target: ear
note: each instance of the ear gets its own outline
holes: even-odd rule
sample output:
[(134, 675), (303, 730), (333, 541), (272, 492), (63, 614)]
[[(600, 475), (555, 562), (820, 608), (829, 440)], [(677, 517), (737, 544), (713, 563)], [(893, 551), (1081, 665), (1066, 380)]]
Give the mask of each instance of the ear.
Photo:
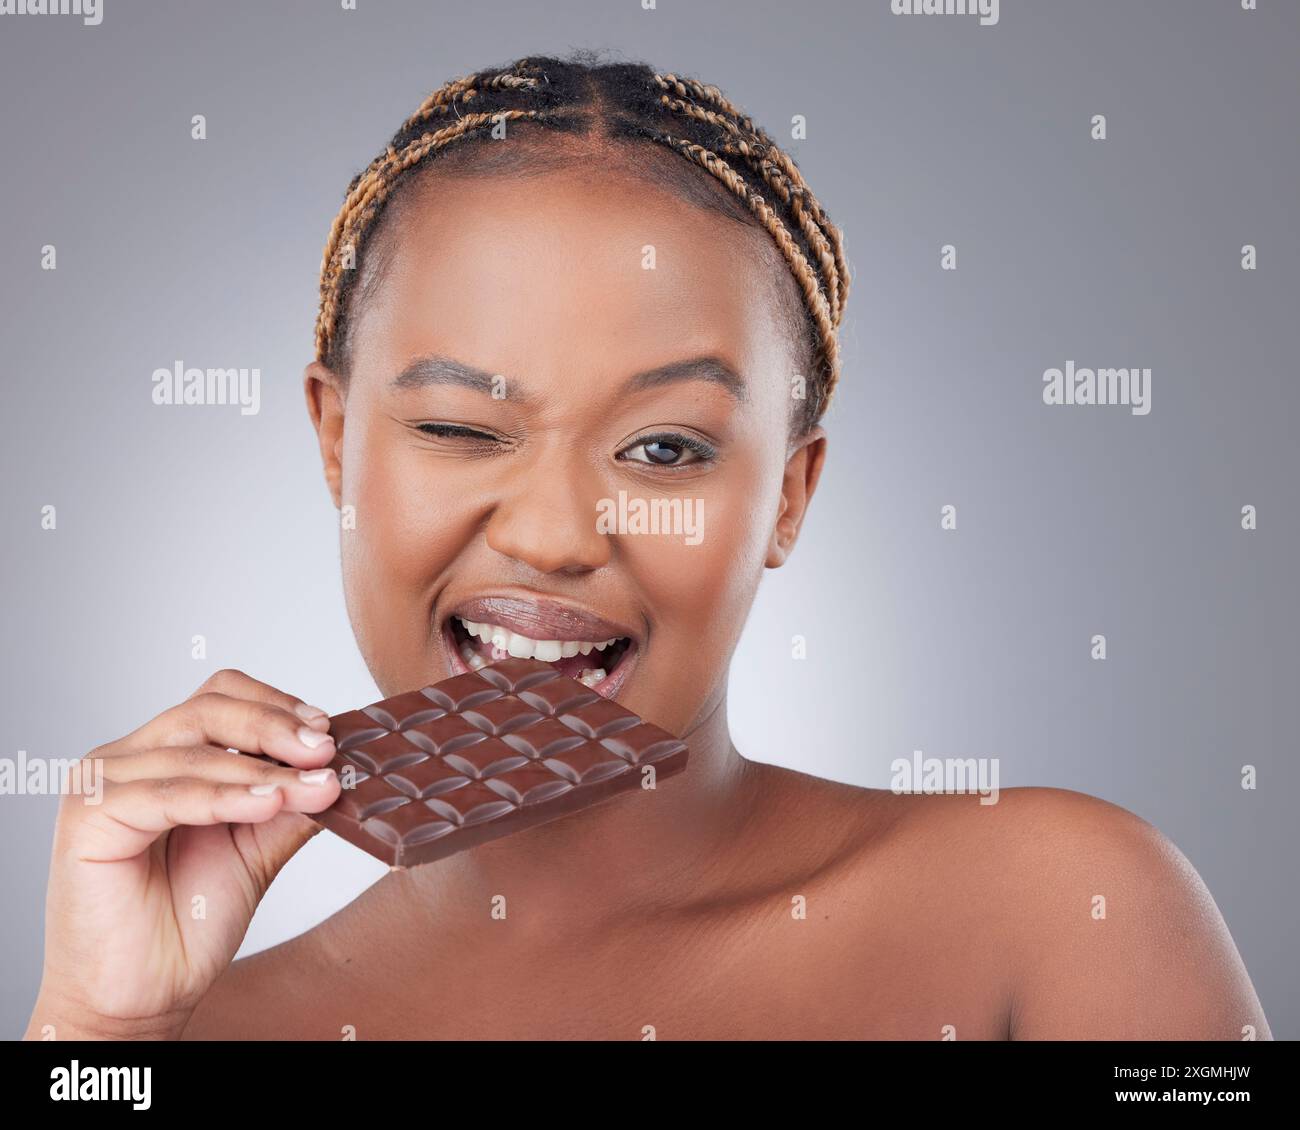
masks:
[(799, 442), (799, 446), (788, 458), (783, 477), (780, 506), (765, 562), (766, 568), (777, 568), (785, 563), (797, 540), (808, 505), (815, 491), (824, 464), (827, 440), (824, 429), (819, 425), (814, 427)]
[(317, 434), (326, 482), (336, 508), (341, 507), (342, 449), (344, 422), (344, 400), (341, 381), (333, 371), (318, 361), (312, 361), (304, 371), (304, 388), (309, 414)]

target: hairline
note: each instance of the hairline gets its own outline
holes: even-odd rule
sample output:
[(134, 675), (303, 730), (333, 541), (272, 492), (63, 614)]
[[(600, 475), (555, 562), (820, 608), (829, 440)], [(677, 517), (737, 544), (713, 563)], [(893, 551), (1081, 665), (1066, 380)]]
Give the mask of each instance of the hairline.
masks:
[[(815, 333), (792, 271), (770, 236), (741, 201), (714, 178), (651, 142), (607, 135), (558, 133), (525, 122), (511, 127), (522, 133), (511, 146), (477, 139), (461, 146), (450, 147), (435, 160), (415, 168), (399, 182), (370, 230), (357, 267), (361, 274), (344, 307), (342, 339), (337, 342), (338, 374), (346, 384), (352, 367), (353, 331), (365, 306), (374, 299), (389, 272), (397, 248), (393, 231), (409, 208), (421, 202), (439, 181), (522, 180), (573, 172), (596, 159), (603, 159), (602, 172), (625, 176), (660, 189), (685, 204), (730, 220), (757, 237), (755, 244), (765, 267), (759, 274), (797, 368), (793, 371), (813, 383), (811, 368), (815, 354)], [(813, 425), (795, 399), (789, 429), (793, 438), (803, 437)]]

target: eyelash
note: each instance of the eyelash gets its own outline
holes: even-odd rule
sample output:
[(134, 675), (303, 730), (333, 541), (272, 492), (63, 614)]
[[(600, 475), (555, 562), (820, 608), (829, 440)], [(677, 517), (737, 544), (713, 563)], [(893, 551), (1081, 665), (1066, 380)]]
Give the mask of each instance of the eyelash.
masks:
[(653, 443), (665, 443), (686, 449), (695, 455), (696, 459), (688, 463), (670, 464), (660, 464), (647, 460), (628, 460), (647, 466), (673, 471), (698, 464), (712, 461), (717, 455), (716, 448), (701, 439), (685, 434), (668, 432), (643, 436), (623, 451)]
[(422, 423), (417, 425), (417, 429), (425, 433), (441, 438), (465, 438), (492, 441), (493, 437), (463, 425), (439, 423)]
[[(684, 464), (661, 464), (646, 460), (625, 460), (656, 468), (672, 471), (699, 463), (709, 462), (716, 458), (717, 452), (714, 446), (696, 437), (680, 433), (666, 432), (643, 436), (619, 453), (619, 457), (629, 450), (653, 443), (665, 443), (685, 449), (695, 455), (696, 459)], [(460, 438), (486, 442), (496, 442), (493, 437), (463, 425), (430, 422), (417, 425), (417, 430), (441, 438)]]

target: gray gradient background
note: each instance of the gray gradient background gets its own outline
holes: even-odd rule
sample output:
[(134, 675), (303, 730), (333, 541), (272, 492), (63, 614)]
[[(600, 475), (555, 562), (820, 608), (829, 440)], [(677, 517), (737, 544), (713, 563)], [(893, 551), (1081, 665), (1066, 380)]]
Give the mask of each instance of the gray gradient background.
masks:
[[(451, 77), (520, 55), (601, 46), (715, 83), (783, 140), (792, 114), (807, 115), (809, 139), (787, 144), (845, 237), (854, 275), (828, 469), (794, 560), (766, 578), (732, 669), (730, 711), (736, 746), (749, 757), (863, 785), (888, 787), (890, 761), (919, 749), (934, 757), (1000, 757), (1002, 785), (1054, 785), (1099, 795), (1149, 819), (1186, 852), (1223, 910), (1277, 1037), (1300, 1037), (1297, 979), (1296, 656), (1296, 317), (1300, 3), (1269, 0), (1245, 14), (1236, 0), (1004, 0), (997, 27), (958, 17), (894, 18), (886, 0), (803, 3), (597, 0), (438, 3), (230, 2), (108, 0), (100, 28), (69, 17), (0, 17), (0, 320), (6, 367), (2, 437), (3, 756), (77, 756), (138, 726), (222, 666), (236, 666), (336, 711), (376, 697), (344, 616), (336, 528), (302, 402), (300, 371), (310, 358), (321, 248), (346, 186), (428, 91)], [(55, 799), (1, 797), (0, 1035), (20, 1035), (39, 984), (44, 886)], [(376, 880), (384, 867), (333, 836), (320, 836), (292, 861), (257, 914), (243, 954), (302, 932)], [(1040, 374), (1070, 357), (1080, 365), (1152, 367), (1153, 412), (1043, 406)], [(263, 410), (154, 407), (149, 375), (179, 358), (192, 365), (261, 367)], [(1089, 117), (1108, 114), (1110, 140), (1089, 141)], [(939, 270), (939, 247), (957, 244), (959, 270)], [(943, 503), (959, 507), (958, 532), (938, 528)], [(1258, 245), (1259, 271), (1240, 270), (1239, 248)], [(193, 113), (208, 116), (209, 140), (189, 140)], [(58, 246), (57, 272), (38, 269), (44, 243)], [(835, 684), (838, 663), (856, 664), (862, 682)], [(1108, 635), (1109, 659), (1089, 659), (1094, 632)], [(1239, 788), (1242, 764), (1258, 766), (1259, 790)], [(1239, 529), (1244, 503), (1258, 506), (1259, 530)], [(58, 531), (39, 529), (44, 504), (58, 505)], [(209, 637), (208, 660), (189, 658), (194, 633)], [(807, 661), (790, 660), (792, 635), (808, 637)]]

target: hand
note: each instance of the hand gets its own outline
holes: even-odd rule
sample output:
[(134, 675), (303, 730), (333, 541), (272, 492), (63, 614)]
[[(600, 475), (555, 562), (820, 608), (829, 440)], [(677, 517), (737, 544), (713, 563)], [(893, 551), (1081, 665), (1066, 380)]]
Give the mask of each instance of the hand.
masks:
[[(196, 1004), (235, 957), (258, 903), (286, 861), (321, 828), (302, 814), (326, 810), (340, 794), (339, 777), (328, 767), (336, 753), (325, 712), (237, 671), (220, 671), (205, 682), (194, 695), (119, 740), (93, 750), (77, 768), (92, 772), (88, 760), (101, 759), (101, 803), (88, 803), (87, 795), (64, 794), (56, 825), (47, 896), (44, 968), (40, 992), (26, 1037), (39, 1039), (47, 1023), (56, 1038), (178, 1038)], [(291, 767), (278, 766), (228, 749), (272, 756)]]

